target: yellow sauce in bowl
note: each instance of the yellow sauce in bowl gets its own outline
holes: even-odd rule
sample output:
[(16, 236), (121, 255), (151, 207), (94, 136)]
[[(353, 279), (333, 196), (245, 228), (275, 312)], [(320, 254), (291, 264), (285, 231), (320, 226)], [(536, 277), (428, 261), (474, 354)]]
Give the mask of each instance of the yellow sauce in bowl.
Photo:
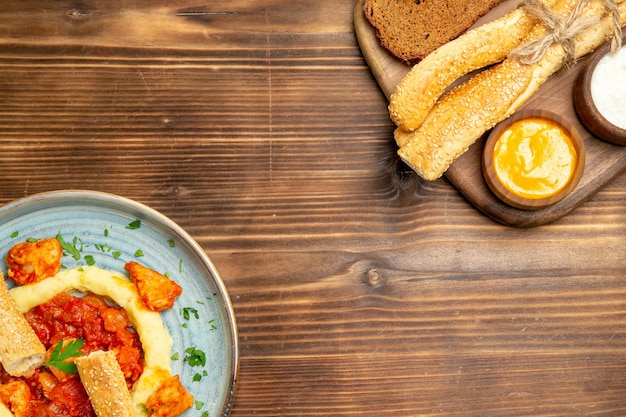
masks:
[(521, 197), (529, 199), (541, 199), (553, 196), (566, 188), (571, 181), (576, 170), (578, 157), (576, 148), (569, 132), (557, 122), (541, 117), (530, 117), (514, 122), (501, 133), (496, 142), (493, 151), (493, 166), (498, 179), (508, 191)]
[(527, 210), (538, 210), (556, 204), (568, 196), (577, 186), (584, 172), (586, 155), (583, 137), (577, 127), (563, 116), (543, 109), (527, 109), (517, 112), (497, 125), (490, 133), (484, 145), (482, 153), (482, 171), (487, 186), (501, 201), (515, 208)]

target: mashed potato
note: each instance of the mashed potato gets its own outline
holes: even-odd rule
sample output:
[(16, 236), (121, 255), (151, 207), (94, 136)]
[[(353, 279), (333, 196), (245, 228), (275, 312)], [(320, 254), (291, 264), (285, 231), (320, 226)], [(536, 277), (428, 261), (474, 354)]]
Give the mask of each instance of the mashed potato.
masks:
[[(123, 275), (93, 266), (81, 266), (59, 271), (56, 275), (36, 283), (16, 287), (10, 290), (10, 294), (15, 300), (18, 307), (22, 312), (26, 312), (38, 305), (48, 301), (60, 293), (75, 290), (83, 292), (89, 292), (110, 298), (127, 312), (129, 318), (137, 332), (142, 343), (144, 354), (144, 370), (131, 392), (136, 416), (148, 416), (144, 405), (150, 396), (171, 373), (170, 362), (172, 339), (163, 322), (159, 313), (147, 310), (142, 304), (137, 293), (135, 285)], [(10, 412), (0, 405), (0, 417), (13, 416)]]

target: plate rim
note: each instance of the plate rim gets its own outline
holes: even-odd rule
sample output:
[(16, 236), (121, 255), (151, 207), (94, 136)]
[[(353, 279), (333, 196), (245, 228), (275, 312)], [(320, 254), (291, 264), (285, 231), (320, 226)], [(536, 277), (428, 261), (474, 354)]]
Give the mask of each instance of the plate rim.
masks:
[(185, 243), (198, 258), (211, 277), (222, 300), (226, 313), (231, 341), (231, 362), (229, 372), (229, 384), (222, 408), (220, 417), (227, 417), (232, 410), (238, 385), (238, 379), (240, 352), (239, 337), (233, 305), (223, 280), (216, 267), (208, 255), (192, 236), (179, 225), (161, 212), (140, 202), (115, 194), (106, 192), (82, 189), (65, 189), (37, 193), (16, 199), (0, 206), (0, 219), (14, 211), (34, 203), (48, 202), (57, 200), (62, 201), (76, 201), (80, 200), (123, 207), (127, 210), (132, 210), (162, 225), (175, 234)]

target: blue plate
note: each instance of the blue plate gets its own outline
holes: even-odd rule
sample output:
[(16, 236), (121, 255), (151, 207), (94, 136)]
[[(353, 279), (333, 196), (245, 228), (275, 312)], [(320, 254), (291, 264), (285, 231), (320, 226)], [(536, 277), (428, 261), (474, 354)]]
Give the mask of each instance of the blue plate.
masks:
[[(173, 309), (160, 313), (173, 339), (172, 373), (180, 375), (183, 384), (195, 398), (196, 403), (193, 408), (186, 411), (183, 416), (228, 416), (234, 399), (238, 368), (238, 341), (233, 309), (224, 285), (213, 264), (201, 247), (179, 226), (163, 215), (144, 205), (118, 196), (90, 191), (60, 191), (35, 195), (15, 201), (0, 208), (0, 256), (4, 259), (12, 246), (27, 239), (54, 237), (60, 234), (64, 240), (79, 249), (80, 258), (76, 259), (69, 254), (63, 256), (62, 262), (65, 267), (94, 263), (99, 267), (124, 273), (124, 263), (135, 261), (169, 276), (183, 287), (183, 293), (177, 300)], [(192, 348), (206, 352), (206, 365), (191, 366), (185, 359), (188, 349)], [(6, 276), (6, 264), (0, 262), (3, 271)]]

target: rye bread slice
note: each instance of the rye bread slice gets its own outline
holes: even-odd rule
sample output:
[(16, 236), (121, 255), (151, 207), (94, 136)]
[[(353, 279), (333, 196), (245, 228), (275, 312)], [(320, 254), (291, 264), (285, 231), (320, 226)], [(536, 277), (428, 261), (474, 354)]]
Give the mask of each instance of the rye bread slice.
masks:
[(394, 56), (410, 64), (415, 64), (440, 46), (459, 36), (481, 17), (504, 0), (366, 0), (364, 4), (364, 12), (366, 17), (375, 29), (382, 46), (389, 50)]

